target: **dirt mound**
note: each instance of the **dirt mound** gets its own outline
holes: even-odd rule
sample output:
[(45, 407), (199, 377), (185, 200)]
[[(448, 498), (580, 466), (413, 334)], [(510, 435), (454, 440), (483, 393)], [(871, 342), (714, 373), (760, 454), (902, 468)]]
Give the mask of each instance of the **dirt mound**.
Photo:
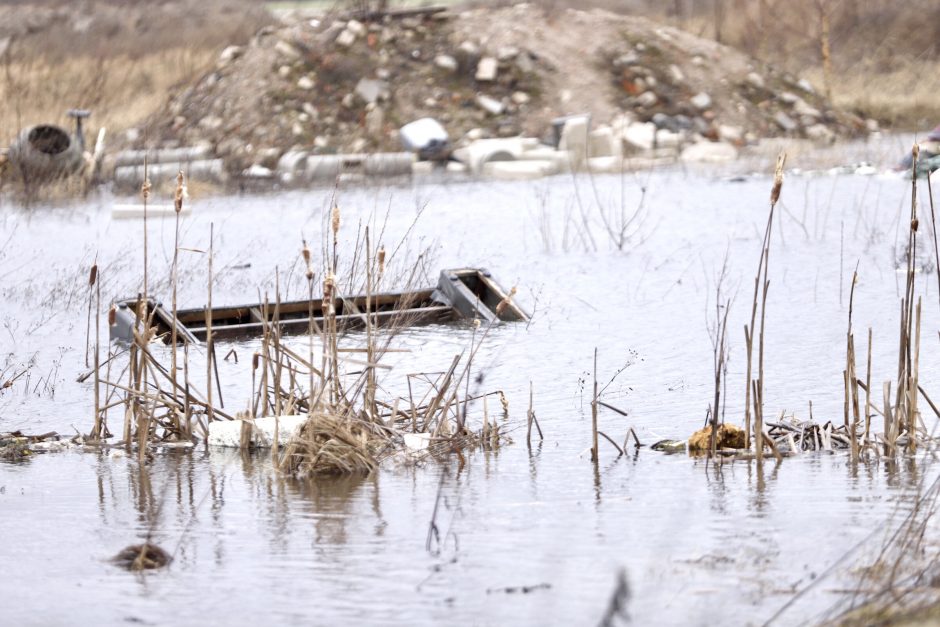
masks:
[(739, 144), (758, 137), (783, 135), (824, 141), (865, 131), (864, 120), (832, 108), (808, 83), (773, 69), (733, 49), (645, 19), (599, 11), (569, 10), (548, 14), (529, 4), (499, 9), (479, 9), (458, 13), (418, 13), (371, 21), (298, 18), (281, 28), (263, 28), (246, 47), (227, 47), (220, 55), (216, 68), (180, 94), (146, 123), (136, 147), (157, 147), (209, 142), (234, 172), (255, 163), (271, 167), (288, 148), (323, 153), (398, 150), (397, 128), (425, 115), (440, 120), (453, 138), (549, 134), (551, 119), (564, 114), (591, 113), (594, 126), (608, 123), (624, 113), (636, 122), (652, 122), (656, 128)]

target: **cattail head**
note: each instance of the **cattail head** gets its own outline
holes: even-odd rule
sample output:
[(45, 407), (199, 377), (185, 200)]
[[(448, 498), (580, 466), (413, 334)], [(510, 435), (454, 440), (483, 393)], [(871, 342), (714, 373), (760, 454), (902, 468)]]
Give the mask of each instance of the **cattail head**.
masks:
[(303, 239), (302, 257), (305, 263), (306, 269), (306, 277), (308, 281), (313, 281), (314, 274), (311, 263), (311, 252), (305, 239)]
[(94, 287), (97, 279), (97, 275), (98, 269), (97, 263), (94, 263), (90, 270), (88, 283), (90, 287)]
[(340, 225), (340, 210), (338, 205), (334, 205), (332, 209), (331, 218), (331, 227), (334, 238), (335, 239), (338, 233)]
[(915, 160), (919, 157), (920, 147), (919, 149), (919, 145), (920, 144), (914, 143), (912, 149), (912, 155)]
[(186, 188), (184, 180), (184, 173), (179, 169), (177, 177), (177, 185), (174, 197), (174, 204), (176, 213), (179, 214), (182, 210), (184, 197), (186, 196)]
[(771, 195), (771, 204), (774, 205), (778, 202), (783, 182), (783, 172), (786, 159), (786, 153), (781, 153), (777, 158), (777, 160), (774, 175), (774, 182)]
[(258, 352), (254, 352), (252, 358), (252, 371), (257, 370), (258, 367), (260, 362), (260, 355)]
[(384, 273), (385, 266), (386, 252), (383, 244), (378, 251), (377, 255), (378, 267), (378, 272), (380, 276)]
[(334, 296), (335, 282), (335, 278), (332, 272), (328, 272), (324, 277), (323, 288), (323, 300), (327, 302), (331, 302)]
[(911, 229), (913, 232), (917, 232), (919, 224), (919, 221), (916, 217), (912, 219), (911, 224)]
[(112, 304), (108, 312), (108, 325), (113, 327), (116, 323), (116, 319), (117, 309), (116, 305)]
[(479, 329), (480, 325), (481, 327), (481, 322), (479, 318), (474, 318), (473, 321), (473, 326), (474, 330)]
[(142, 185), (141, 190), (141, 194), (144, 201), (148, 201), (152, 187), (149, 177), (146, 177)]

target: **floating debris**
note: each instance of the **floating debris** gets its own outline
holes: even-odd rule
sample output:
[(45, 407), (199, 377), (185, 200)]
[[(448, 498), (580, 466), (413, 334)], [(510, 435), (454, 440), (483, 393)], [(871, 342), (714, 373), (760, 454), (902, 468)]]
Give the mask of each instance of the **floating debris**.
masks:
[(127, 570), (132, 571), (152, 570), (165, 567), (172, 561), (172, 557), (163, 548), (148, 542), (142, 544), (129, 546), (121, 550), (111, 561), (117, 565)]

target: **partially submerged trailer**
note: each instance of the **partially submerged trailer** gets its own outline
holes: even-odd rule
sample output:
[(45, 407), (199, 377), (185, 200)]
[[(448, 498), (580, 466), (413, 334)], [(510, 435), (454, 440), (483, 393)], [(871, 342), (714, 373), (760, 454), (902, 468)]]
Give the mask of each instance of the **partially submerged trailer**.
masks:
[[(442, 270), (437, 286), (407, 291), (378, 293), (371, 295), (338, 296), (334, 302), (337, 329), (353, 329), (365, 327), (365, 315), (373, 315), (378, 326), (410, 326), (433, 323), (444, 323), (462, 319), (478, 319), (484, 324), (502, 321), (528, 321), (528, 315), (493, 278), (487, 270), (478, 267)], [(175, 321), (172, 310), (153, 300), (147, 301), (145, 315), (152, 316), (159, 335), (165, 343), (170, 343), (174, 324), (179, 342), (201, 343), (207, 339), (207, 320), (211, 320), (212, 339), (235, 339), (262, 335), (266, 325), (277, 319), (283, 333), (306, 333), (311, 327), (310, 315), (312, 311), (314, 328), (322, 328), (327, 314), (322, 299), (280, 302), (275, 313), (275, 303), (217, 307), (210, 310), (195, 308), (178, 310)], [(111, 340), (131, 341), (137, 320), (137, 299), (125, 299), (116, 302), (116, 315), (110, 329)]]

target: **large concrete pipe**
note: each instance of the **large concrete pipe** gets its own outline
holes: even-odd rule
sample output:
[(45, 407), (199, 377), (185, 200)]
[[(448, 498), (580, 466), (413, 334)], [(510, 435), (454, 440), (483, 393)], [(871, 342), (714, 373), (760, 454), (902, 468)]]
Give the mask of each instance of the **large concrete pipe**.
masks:
[(83, 161), (82, 148), (79, 142), (62, 128), (54, 125), (37, 125), (23, 129), (10, 148), (8, 158), (13, 170), (18, 172), (26, 183), (47, 182), (56, 178), (67, 176), (76, 172), (82, 167)]
[[(223, 184), (227, 182), (227, 176), (222, 159), (209, 159), (180, 163), (159, 163), (147, 166), (147, 176), (153, 185), (159, 187), (165, 185), (174, 185), (178, 173), (181, 169), (186, 176), (187, 180)], [(144, 180), (144, 165), (129, 165), (115, 168), (114, 173), (115, 186), (121, 190), (139, 190)]]
[(125, 150), (116, 154), (114, 163), (115, 167), (142, 165), (146, 160), (150, 165), (159, 164), (177, 164), (212, 159), (212, 146), (204, 145), (197, 146), (171, 149), (147, 150)]

